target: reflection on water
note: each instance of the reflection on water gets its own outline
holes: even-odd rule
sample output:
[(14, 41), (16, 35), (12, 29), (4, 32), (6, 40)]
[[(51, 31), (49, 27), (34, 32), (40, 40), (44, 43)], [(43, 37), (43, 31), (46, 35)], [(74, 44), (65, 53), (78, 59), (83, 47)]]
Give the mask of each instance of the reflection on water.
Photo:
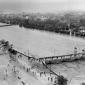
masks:
[(72, 53), (74, 52), (74, 47), (76, 46), (78, 50), (78, 52), (81, 52), (83, 48), (84, 50), (85, 48), (85, 40), (82, 38), (73, 37), (64, 35), (56, 34), (58, 33), (53, 33), (42, 31), (35, 30), (29, 29), (21, 28), (17, 26), (10, 26), (6, 27), (0, 27), (0, 39), (4, 39), (9, 41), (10, 43), (14, 44), (14, 48), (21, 52), (25, 52), (27, 53), (29, 49), (29, 52), (37, 57), (51, 56), (54, 55), (60, 55)]

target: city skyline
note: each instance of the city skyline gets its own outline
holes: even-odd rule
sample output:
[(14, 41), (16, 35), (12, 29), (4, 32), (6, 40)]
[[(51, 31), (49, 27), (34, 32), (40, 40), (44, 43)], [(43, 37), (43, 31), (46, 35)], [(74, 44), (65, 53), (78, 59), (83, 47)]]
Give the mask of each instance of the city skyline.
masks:
[(73, 11), (85, 11), (85, 0), (0, 0), (0, 12), (9, 12), (13, 13), (26, 12), (31, 12), (35, 13), (38, 12), (42, 13), (49, 12), (58, 12)]

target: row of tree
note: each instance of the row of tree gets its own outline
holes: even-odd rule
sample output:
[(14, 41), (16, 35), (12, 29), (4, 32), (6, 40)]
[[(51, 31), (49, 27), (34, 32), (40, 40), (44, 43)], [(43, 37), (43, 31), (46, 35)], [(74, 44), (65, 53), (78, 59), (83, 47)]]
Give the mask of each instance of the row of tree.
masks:
[[(74, 36), (74, 33), (79, 32), (79, 29), (80, 27), (85, 25), (85, 20), (80, 20), (80, 23), (76, 24), (77, 25), (73, 24), (68, 24), (68, 22), (62, 22), (61, 20), (57, 19), (52, 19), (54, 20), (50, 19), (43, 20), (39, 19), (29, 19), (17, 17), (1, 17), (0, 15), (0, 22), (10, 24), (15, 24), (20, 26), (20, 27), (24, 26), (22, 27), (33, 29), (43, 30), (48, 31), (60, 33), (66, 34), (70, 34), (70, 30)], [(78, 35), (77, 33), (76, 35)]]
[(67, 23), (62, 23), (58, 20), (56, 19), (54, 20), (48, 19), (44, 21), (40, 20), (41, 19), (33, 20), (29, 20), (27, 19), (23, 21), (20, 23), (20, 27), (21, 26), (28, 28), (34, 29), (43, 30), (55, 32), (61, 32), (59, 31), (69, 30), (69, 27)]

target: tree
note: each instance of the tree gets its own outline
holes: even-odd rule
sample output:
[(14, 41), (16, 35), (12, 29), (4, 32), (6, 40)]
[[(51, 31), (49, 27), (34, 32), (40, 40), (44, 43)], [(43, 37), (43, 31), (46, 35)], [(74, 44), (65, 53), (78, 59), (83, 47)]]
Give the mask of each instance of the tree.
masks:
[(15, 55), (17, 54), (17, 51), (14, 50), (10, 48), (10, 49), (7, 50), (12, 54)]
[(57, 77), (57, 81), (58, 83), (56, 84), (61, 85), (67, 85), (67, 81), (69, 81), (61, 75)]
[(85, 85), (85, 83), (80, 84), (83, 85)]

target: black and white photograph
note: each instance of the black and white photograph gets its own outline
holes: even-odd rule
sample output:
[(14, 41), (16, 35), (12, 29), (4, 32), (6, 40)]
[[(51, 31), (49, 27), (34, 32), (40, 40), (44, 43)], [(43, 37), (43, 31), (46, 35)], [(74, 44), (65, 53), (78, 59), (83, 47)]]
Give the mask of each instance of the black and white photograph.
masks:
[(85, 85), (85, 0), (0, 0), (0, 85)]

